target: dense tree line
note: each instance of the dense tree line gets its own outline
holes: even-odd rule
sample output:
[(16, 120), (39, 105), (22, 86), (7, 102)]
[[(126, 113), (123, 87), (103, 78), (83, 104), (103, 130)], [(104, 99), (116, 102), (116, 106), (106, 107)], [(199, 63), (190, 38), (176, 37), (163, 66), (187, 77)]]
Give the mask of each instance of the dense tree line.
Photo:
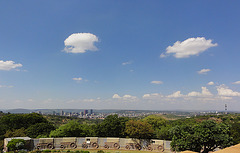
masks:
[[(0, 139), (2, 140), (6, 137), (20, 137), (27, 136), (32, 138), (49, 137), (84, 137), (88, 136), (107, 137), (127, 137), (141, 139), (149, 139), (154, 138), (166, 140), (172, 140), (171, 147), (172, 145), (173, 150), (181, 151), (186, 149), (196, 151), (203, 151), (207, 152), (212, 150), (217, 147), (223, 148), (233, 144), (240, 143), (240, 115), (238, 114), (221, 115), (217, 116), (215, 115), (203, 116), (174, 120), (167, 120), (160, 116), (152, 115), (140, 119), (136, 118), (118, 117), (118, 115), (109, 115), (103, 120), (94, 120), (65, 117), (55, 116), (44, 116), (34, 113), (29, 114), (1, 114), (0, 119)], [(0, 145), (2, 145), (2, 141), (0, 141)]]

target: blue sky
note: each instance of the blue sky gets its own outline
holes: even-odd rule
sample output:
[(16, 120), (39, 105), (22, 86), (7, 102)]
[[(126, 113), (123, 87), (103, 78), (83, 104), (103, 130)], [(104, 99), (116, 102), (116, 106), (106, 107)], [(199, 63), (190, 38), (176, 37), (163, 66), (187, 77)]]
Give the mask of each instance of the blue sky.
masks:
[(0, 1), (0, 109), (25, 108), (44, 108), (115, 109), (188, 110), (223, 110), (226, 103), (229, 110), (240, 110), (240, 69), (239, 52), (240, 2), (236, 1), (221, 1), (217, 0), (207, 1), (118, 1), (103, 0), (83, 1), (72, 0), (32, 1), (22, 0), (24, 1)]

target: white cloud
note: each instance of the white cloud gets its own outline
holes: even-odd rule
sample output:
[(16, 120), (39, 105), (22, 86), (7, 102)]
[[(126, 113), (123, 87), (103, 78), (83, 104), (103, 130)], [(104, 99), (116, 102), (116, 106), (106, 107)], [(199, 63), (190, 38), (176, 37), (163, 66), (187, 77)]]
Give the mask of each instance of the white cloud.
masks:
[(210, 83), (209, 81), (207, 85), (214, 85), (214, 82), (211, 81)]
[(201, 93), (200, 92), (196, 92), (195, 91), (188, 93), (188, 96), (192, 97), (201, 96)]
[(212, 96), (213, 95), (206, 87), (202, 87), (202, 95), (205, 96)]
[(136, 99), (137, 97), (136, 96), (128, 95), (124, 95), (123, 98), (126, 99)]
[(203, 69), (197, 72), (200, 74), (207, 74), (207, 72), (211, 71), (211, 69)]
[(132, 61), (127, 61), (129, 62), (124, 62), (121, 64), (125, 66), (126, 65), (132, 64)]
[(114, 99), (120, 99), (121, 97), (117, 94), (115, 94), (111, 97)]
[(157, 99), (165, 97), (161, 94), (157, 93), (153, 93), (151, 94), (145, 94), (141, 97), (144, 99)]
[(18, 67), (22, 67), (22, 64), (15, 64), (15, 62), (13, 61), (6, 61), (0, 60), (0, 70), (4, 70), (8, 71), (12, 69), (16, 69)]
[(199, 97), (212, 96), (212, 93), (210, 92), (209, 91), (206, 87), (202, 87), (202, 92), (201, 93), (199, 92), (195, 92), (195, 91), (188, 93), (188, 95), (186, 96), (193, 97)]
[(79, 78), (72, 78), (73, 80), (79, 82), (83, 80), (80, 76)]
[(181, 94), (181, 91), (178, 91), (172, 94), (167, 96), (169, 98), (176, 98), (183, 97), (185, 96)]
[(240, 84), (240, 81), (235, 81), (237, 82), (233, 82), (232, 84)]
[(163, 82), (161, 81), (151, 81), (152, 84), (163, 84)]
[(87, 50), (92, 51), (97, 51), (97, 47), (95, 45), (94, 47), (94, 42), (98, 42), (98, 38), (94, 34), (88, 33), (75, 33), (71, 35), (64, 41), (65, 46), (64, 51), (68, 53), (85, 53)]
[(225, 85), (221, 85), (217, 87), (218, 95), (221, 96), (231, 96), (229, 97), (234, 96), (240, 96), (240, 92), (237, 92), (230, 89), (226, 86)]
[(145, 94), (141, 97), (143, 98), (147, 98), (151, 97), (151, 94)]
[(137, 99), (137, 97), (135, 96), (129, 95), (127, 94), (122, 97), (117, 94), (115, 94), (111, 97), (114, 99), (118, 99), (129, 100)]
[(168, 46), (166, 49), (166, 53), (163, 53), (159, 56), (162, 58), (163, 58), (170, 54), (175, 54), (172, 56), (175, 56), (177, 58), (187, 58), (194, 55), (198, 55), (203, 52), (207, 50), (209, 48), (214, 47), (218, 45), (217, 43), (213, 44), (211, 39), (207, 40), (203, 37), (198, 37), (196, 38), (189, 38), (182, 42), (179, 41), (175, 42), (173, 46)]
[(160, 56), (160, 58), (163, 58), (167, 56), (167, 54), (166, 56), (163, 52)]

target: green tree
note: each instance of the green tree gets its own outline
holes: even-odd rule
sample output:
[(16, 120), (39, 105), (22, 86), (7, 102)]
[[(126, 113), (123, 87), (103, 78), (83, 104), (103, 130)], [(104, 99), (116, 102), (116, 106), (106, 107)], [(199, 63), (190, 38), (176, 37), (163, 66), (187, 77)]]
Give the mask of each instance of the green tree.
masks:
[(161, 128), (157, 129), (156, 128), (154, 132), (157, 138), (163, 140), (171, 140), (171, 135), (170, 137), (169, 131), (172, 127), (169, 125), (165, 125), (167, 126), (162, 126)]
[(40, 135), (44, 135), (48, 136), (52, 130), (55, 130), (55, 126), (54, 128), (53, 124), (49, 123), (38, 123), (33, 125), (32, 125), (26, 130), (27, 136), (32, 137), (30, 138), (35, 138), (39, 136)]
[(170, 132), (173, 137), (172, 139), (171, 146), (173, 150), (179, 151), (190, 150), (205, 153), (212, 151), (217, 148), (224, 148), (230, 146), (232, 143), (232, 139), (230, 136), (230, 131), (229, 126), (226, 125), (222, 123), (216, 123), (215, 121), (211, 120), (206, 120), (194, 126), (177, 126), (171, 129)]
[(0, 124), (4, 125), (5, 127), (5, 129), (11, 130), (15, 129), (19, 129), (23, 127), (23, 128), (27, 129), (28, 127), (37, 123), (48, 123), (47, 119), (42, 116), (42, 115), (36, 113), (32, 113), (30, 114), (10, 114), (3, 116), (0, 120)]
[(171, 148), (175, 151), (179, 151), (190, 150), (195, 151), (201, 149), (201, 147), (200, 145), (196, 145), (192, 143), (194, 132), (194, 130), (192, 126), (184, 125), (177, 126), (179, 125), (177, 125), (169, 130), (170, 133), (172, 137)]
[(141, 139), (150, 139), (154, 136), (153, 135), (154, 130), (153, 130), (151, 125), (149, 123), (138, 120), (134, 121), (136, 120), (128, 120), (130, 121), (126, 122), (126, 126), (125, 131), (128, 136), (132, 138)]
[(167, 122), (167, 120), (166, 120), (160, 116), (154, 115), (150, 115), (146, 117), (142, 120), (148, 122), (150, 124), (151, 124), (154, 129), (160, 129), (162, 127), (166, 126)]
[(146, 117), (142, 120), (147, 122), (153, 127), (154, 131), (154, 137), (157, 137), (159, 139), (169, 140), (170, 139), (169, 136), (168, 131), (170, 128), (170, 127), (167, 120), (166, 120), (160, 116), (154, 115), (150, 115)]
[(118, 117), (118, 115), (108, 115), (101, 123), (97, 125), (97, 129), (96, 130), (97, 136), (108, 137), (124, 137), (125, 135), (125, 125), (126, 123), (129, 119), (125, 117)]
[(22, 139), (12, 139), (12, 140), (8, 142), (7, 146), (9, 151), (15, 151), (16, 150), (25, 149), (25, 145), (26, 141)]
[(57, 129), (53, 131), (51, 131), (49, 136), (52, 137), (82, 137), (91, 136), (89, 135), (90, 133), (89, 129), (90, 131), (89, 125), (85, 124), (81, 124), (76, 121), (70, 121), (70, 122), (66, 124), (61, 126)]
[(21, 114), (9, 114), (4, 116), (3, 116), (0, 121), (0, 125), (1, 124), (5, 126), (5, 129), (11, 130), (15, 129), (19, 129), (23, 127), (24, 127), (24, 122), (23, 115)]
[(22, 129), (10, 130), (8, 130), (4, 135), (4, 137), (8, 138), (13, 137), (25, 137), (26, 136), (26, 132), (24, 128), (20, 128)]
[(231, 126), (230, 131), (231, 135), (233, 138), (233, 144), (237, 144), (240, 143), (240, 123), (232, 123)]

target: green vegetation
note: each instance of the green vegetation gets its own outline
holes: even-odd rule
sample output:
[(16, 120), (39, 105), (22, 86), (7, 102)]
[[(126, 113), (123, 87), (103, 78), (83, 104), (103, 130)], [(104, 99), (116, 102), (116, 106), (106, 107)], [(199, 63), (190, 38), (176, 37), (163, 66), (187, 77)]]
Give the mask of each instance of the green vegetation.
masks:
[(25, 149), (25, 145), (26, 141), (22, 139), (12, 139), (12, 140), (8, 142), (7, 146), (9, 150), (10, 151), (14, 151), (18, 150)]
[(137, 120), (138, 121), (132, 120), (131, 120), (126, 123), (126, 127), (125, 131), (127, 135), (131, 138), (142, 139), (151, 139), (153, 137), (153, 133), (154, 131), (152, 127), (149, 123), (143, 121)]
[(207, 153), (210, 151), (212, 151), (217, 148), (224, 148), (230, 146), (232, 143), (230, 135), (230, 131), (228, 126), (222, 123), (217, 123), (216, 121), (210, 120), (206, 120), (202, 122), (193, 126), (186, 125), (176, 126), (170, 129), (170, 132), (172, 136), (172, 139), (171, 146), (174, 151), (180, 151), (189, 150), (199, 152), (202, 150), (202, 153)]
[(126, 123), (129, 119), (130, 118), (122, 117), (118, 117), (118, 115), (110, 115), (106, 117), (101, 123), (96, 126), (96, 136), (103, 137), (125, 137), (125, 129)]
[(240, 143), (240, 114), (207, 115), (188, 118), (174, 119), (173, 115), (166, 117), (168, 115), (152, 115), (140, 118), (133, 118), (119, 117), (116, 115), (110, 115), (103, 120), (87, 119), (81, 119), (74, 117), (67, 117), (50, 115), (44, 116), (36, 113), (26, 114), (5, 114), (0, 111), (0, 150), (3, 146), (3, 139), (7, 137), (22, 137), (27, 136), (32, 138), (57, 137), (84, 137), (88, 136), (105, 137), (128, 137), (142, 139), (155, 139), (172, 140), (172, 146), (173, 150), (185, 150), (187, 149), (195, 151), (199, 151), (199, 149), (203, 149), (207, 152), (212, 150), (216, 147), (224, 148), (232, 144)]
[(76, 121), (70, 121), (70, 122), (66, 124), (59, 127), (58, 129), (51, 131), (50, 136), (51, 137), (83, 137), (90, 136), (92, 135), (90, 134), (95, 132), (91, 132), (92, 126), (90, 125), (85, 124), (81, 124)]

